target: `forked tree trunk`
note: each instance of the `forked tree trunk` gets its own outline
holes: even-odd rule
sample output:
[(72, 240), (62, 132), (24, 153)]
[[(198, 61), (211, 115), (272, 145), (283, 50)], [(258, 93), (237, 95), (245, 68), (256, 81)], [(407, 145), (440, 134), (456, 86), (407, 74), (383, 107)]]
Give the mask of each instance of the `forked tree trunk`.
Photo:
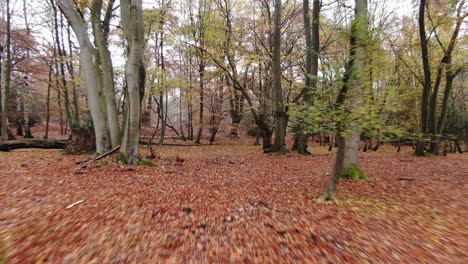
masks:
[(93, 55), (94, 49), (89, 38), (86, 25), (77, 12), (74, 7), (70, 4), (69, 0), (58, 0), (58, 5), (72, 27), (78, 40), (80, 47), (80, 65), (82, 66), (86, 83), (88, 96), (88, 101), (94, 128), (96, 139), (96, 153), (103, 153), (111, 148), (109, 137), (109, 132), (106, 123), (105, 112), (104, 114), (101, 104), (102, 100), (102, 95), (99, 91), (99, 82), (97, 74), (96, 59)]
[(112, 149), (121, 144), (120, 143), (121, 137), (117, 111), (117, 106), (115, 98), (114, 77), (113, 66), (105, 34), (105, 29), (106, 25), (102, 25), (101, 18), (102, 0), (93, 0), (91, 16), (91, 20), (95, 41), (101, 64), (99, 69), (102, 74), (102, 88), (106, 107), (107, 119), (111, 141)]
[(135, 164), (140, 161), (139, 149), (140, 127), (141, 103), (144, 91), (145, 71), (143, 61), (143, 48), (144, 40), (142, 0), (121, 0), (121, 22), (128, 44), (128, 55), (125, 67), (125, 73), (127, 84), (127, 101), (124, 131), (120, 150), (123, 154), (127, 163)]
[(363, 76), (365, 71), (364, 71), (366, 55), (366, 46), (368, 41), (367, 14), (367, 0), (355, 0), (355, 17), (351, 26), (351, 47), (348, 64), (344, 78), (344, 83), (341, 89), (336, 102), (337, 109), (341, 109), (341, 113), (342, 117), (337, 122), (337, 130), (338, 150), (333, 173), (331, 174), (324, 194), (322, 198), (325, 200), (336, 200), (336, 188), (339, 178), (345, 173), (351, 169), (359, 169), (358, 156), (358, 148), (361, 130), (360, 125), (358, 120), (351, 121), (360, 113), (365, 80)]

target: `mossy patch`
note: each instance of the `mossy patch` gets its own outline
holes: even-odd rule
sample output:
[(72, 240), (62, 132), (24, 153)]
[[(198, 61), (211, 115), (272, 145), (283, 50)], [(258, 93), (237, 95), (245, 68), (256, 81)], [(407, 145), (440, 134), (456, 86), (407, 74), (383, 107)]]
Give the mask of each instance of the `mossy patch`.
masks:
[(106, 166), (110, 163), (107, 161), (101, 161), (100, 163), (99, 161), (99, 166), (104, 167), (102, 166)]
[(416, 151), (414, 152), (413, 152), (412, 156), (419, 157), (430, 157), (434, 154), (430, 153), (432, 152), (424, 151), (424, 155), (420, 156), (419, 154), (418, 156)]
[(118, 152), (117, 157), (116, 159), (118, 163), (122, 165), (122, 164), (126, 164), (127, 162), (126, 158), (124, 153), (120, 152)]
[(138, 165), (147, 166), (154, 167), (159, 167), (157, 168), (161, 167), (155, 163), (151, 161), (146, 159), (143, 159), (139, 161), (138, 164)]
[(340, 178), (345, 179), (351, 179), (355, 181), (366, 180), (366, 181), (369, 180), (369, 179), (358, 165), (354, 164), (347, 169), (347, 170), (340, 174)]

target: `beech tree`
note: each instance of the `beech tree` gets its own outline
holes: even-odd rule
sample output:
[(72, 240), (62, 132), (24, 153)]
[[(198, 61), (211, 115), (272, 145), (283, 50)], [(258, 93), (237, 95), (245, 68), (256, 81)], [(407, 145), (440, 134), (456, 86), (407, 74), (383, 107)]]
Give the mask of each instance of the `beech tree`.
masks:
[(80, 49), (80, 64), (83, 70), (86, 83), (88, 97), (88, 101), (94, 128), (96, 141), (96, 153), (103, 153), (111, 148), (109, 132), (106, 122), (106, 107), (103, 103), (104, 101), (104, 97), (99, 79), (98, 59), (93, 45), (88, 34), (88, 27), (86, 22), (72, 3), (68, 0), (58, 0), (57, 2), (61, 11), (67, 19), (74, 31), (79, 43)]
[(337, 123), (338, 150), (333, 173), (330, 176), (322, 199), (327, 200), (336, 200), (336, 187), (340, 177), (358, 178), (365, 177), (359, 166), (358, 157), (358, 147), (361, 130), (359, 119), (361, 108), (363, 92), (366, 84), (365, 70), (366, 52), (366, 47), (368, 43), (367, 0), (355, 0), (355, 16), (352, 22), (350, 37), (350, 48), (348, 62), (343, 79), (343, 83), (336, 102), (340, 117)]
[(126, 95), (127, 93), (126, 112), (124, 122), (124, 130), (120, 152), (125, 156), (125, 161), (132, 164), (137, 164), (140, 160), (139, 148), (140, 132), (140, 127), (141, 105), (144, 93), (145, 71), (143, 60), (144, 32), (142, 2), (141, 0), (121, 0), (120, 4), (121, 14), (121, 24), (127, 41), (128, 51), (127, 60), (125, 66), (125, 74), (127, 86)]

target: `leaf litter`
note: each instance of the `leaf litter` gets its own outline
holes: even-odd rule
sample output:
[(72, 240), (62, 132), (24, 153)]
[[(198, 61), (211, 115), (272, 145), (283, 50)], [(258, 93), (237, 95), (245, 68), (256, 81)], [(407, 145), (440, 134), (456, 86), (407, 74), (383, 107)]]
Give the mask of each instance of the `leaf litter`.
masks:
[(279, 156), (262, 154), (259, 147), (241, 143), (215, 146), (165, 146), (156, 148), (159, 156), (155, 161), (161, 168), (122, 165), (112, 162), (111, 158), (103, 165), (95, 164), (82, 169), (76, 169), (76, 162), (83, 160), (83, 156), (64, 156), (57, 150), (18, 150), (0, 154), (0, 260), (5, 259), (9, 263), (26, 263), (37, 262), (60, 263), (118, 262), (131, 263), (179, 262), (200, 263), (216, 262), (283, 263), (303, 262), (318, 263), (360, 263), (364, 262), (395, 263), (431, 262), (468, 263), (468, 217), (466, 177), (468, 173), (467, 155), (436, 156), (427, 158), (415, 158), (408, 154), (393, 153), (391, 146), (377, 152), (360, 153), (361, 165), (371, 180), (367, 182), (340, 181), (338, 192), (339, 202), (320, 202), (316, 199), (322, 192), (335, 157), (318, 147), (313, 147), (314, 157), (301, 156), (291, 153)]

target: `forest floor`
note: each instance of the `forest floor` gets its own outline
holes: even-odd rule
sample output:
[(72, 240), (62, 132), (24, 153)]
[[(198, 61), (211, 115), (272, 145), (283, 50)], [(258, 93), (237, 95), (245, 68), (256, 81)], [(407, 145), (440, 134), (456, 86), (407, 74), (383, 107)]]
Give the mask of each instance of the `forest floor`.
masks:
[(385, 146), (376, 152), (359, 153), (362, 167), (370, 178), (369, 182), (340, 181), (338, 189), (339, 202), (319, 202), (316, 198), (321, 195), (334, 161), (334, 154), (327, 152), (326, 147), (312, 146), (315, 156), (302, 156), (292, 153), (279, 156), (262, 154), (260, 147), (251, 145), (250, 141), (226, 141), (218, 145), (156, 147), (158, 158), (154, 160), (161, 167), (132, 166), (98, 162), (84, 169), (77, 169), (77, 163), (90, 156), (62, 155), (59, 150), (44, 150), (26, 149), (0, 153), (0, 262), (15, 263), (155, 263), (167, 262), (210, 263), (214, 262), (279, 263), (307, 262), (312, 263), (420, 263), (468, 263), (468, 194), (467, 190), (468, 156), (464, 154), (418, 158), (411, 156), (409, 148), (398, 154), (392, 146)]

